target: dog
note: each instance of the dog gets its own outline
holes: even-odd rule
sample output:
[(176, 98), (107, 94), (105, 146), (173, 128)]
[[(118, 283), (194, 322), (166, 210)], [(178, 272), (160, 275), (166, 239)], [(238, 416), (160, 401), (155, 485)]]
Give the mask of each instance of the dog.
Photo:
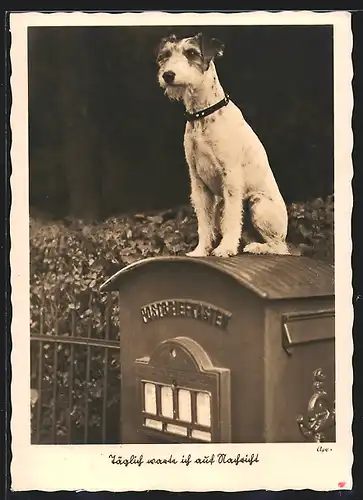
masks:
[[(179, 39), (174, 35), (162, 39), (157, 50), (158, 82), (169, 99), (183, 101), (186, 109), (186, 125), (184, 137), (184, 147), (191, 183), (191, 201), (196, 214), (198, 226), (198, 243), (195, 249), (186, 255), (193, 257), (203, 257), (211, 254), (218, 257), (234, 256), (238, 253), (243, 230), (244, 202), (248, 203), (251, 222), (261, 241), (253, 241), (244, 246), (243, 251), (255, 254), (289, 254), (286, 241), (288, 222), (287, 209), (269, 164), (266, 152), (258, 137), (244, 118), (240, 110), (223, 90), (216, 71), (215, 60), (223, 55), (224, 45), (220, 40), (199, 33), (195, 36)], [(215, 245), (220, 231), (220, 243)]]

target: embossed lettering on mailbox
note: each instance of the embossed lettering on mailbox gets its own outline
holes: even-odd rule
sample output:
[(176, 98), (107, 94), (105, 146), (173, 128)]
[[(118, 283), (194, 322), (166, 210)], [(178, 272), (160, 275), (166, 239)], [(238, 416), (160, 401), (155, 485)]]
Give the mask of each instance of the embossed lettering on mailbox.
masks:
[(186, 299), (170, 299), (151, 303), (141, 306), (141, 314), (143, 322), (147, 323), (153, 320), (166, 318), (167, 317), (182, 317), (195, 319), (205, 322), (223, 329), (227, 328), (229, 320), (232, 315), (230, 312), (220, 309), (208, 303)]

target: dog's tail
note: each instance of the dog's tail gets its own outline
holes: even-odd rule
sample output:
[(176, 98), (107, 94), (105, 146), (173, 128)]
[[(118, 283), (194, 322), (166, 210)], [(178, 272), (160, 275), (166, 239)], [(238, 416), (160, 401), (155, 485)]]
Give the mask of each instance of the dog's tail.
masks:
[(291, 255), (300, 256), (313, 256), (316, 252), (316, 248), (312, 245), (308, 245), (304, 243), (296, 244), (288, 243), (289, 252)]
[(282, 241), (280, 242), (278, 242), (270, 244), (269, 245), (274, 253), (281, 255), (293, 255), (290, 250), (289, 246), (286, 242)]

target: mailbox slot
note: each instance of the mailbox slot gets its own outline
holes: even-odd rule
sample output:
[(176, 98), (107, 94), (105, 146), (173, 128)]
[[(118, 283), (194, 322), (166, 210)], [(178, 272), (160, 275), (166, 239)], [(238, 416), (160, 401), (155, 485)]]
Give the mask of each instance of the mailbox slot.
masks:
[(296, 313), (289, 313), (282, 316), (282, 341), (284, 349), (290, 354), (292, 354), (293, 348), (298, 345), (321, 341), (334, 339), (335, 324), (334, 323), (335, 320), (334, 309), (325, 309), (323, 310), (302, 312)]

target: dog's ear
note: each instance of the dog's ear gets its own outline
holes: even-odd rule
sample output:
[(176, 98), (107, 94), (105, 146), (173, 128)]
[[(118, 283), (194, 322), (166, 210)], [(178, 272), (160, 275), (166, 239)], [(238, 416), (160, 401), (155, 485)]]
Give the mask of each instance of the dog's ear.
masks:
[(223, 55), (224, 51), (224, 43), (216, 38), (212, 38), (207, 36), (202, 33), (198, 33), (195, 38), (199, 46), (207, 68), (209, 67), (210, 61), (214, 59)]

